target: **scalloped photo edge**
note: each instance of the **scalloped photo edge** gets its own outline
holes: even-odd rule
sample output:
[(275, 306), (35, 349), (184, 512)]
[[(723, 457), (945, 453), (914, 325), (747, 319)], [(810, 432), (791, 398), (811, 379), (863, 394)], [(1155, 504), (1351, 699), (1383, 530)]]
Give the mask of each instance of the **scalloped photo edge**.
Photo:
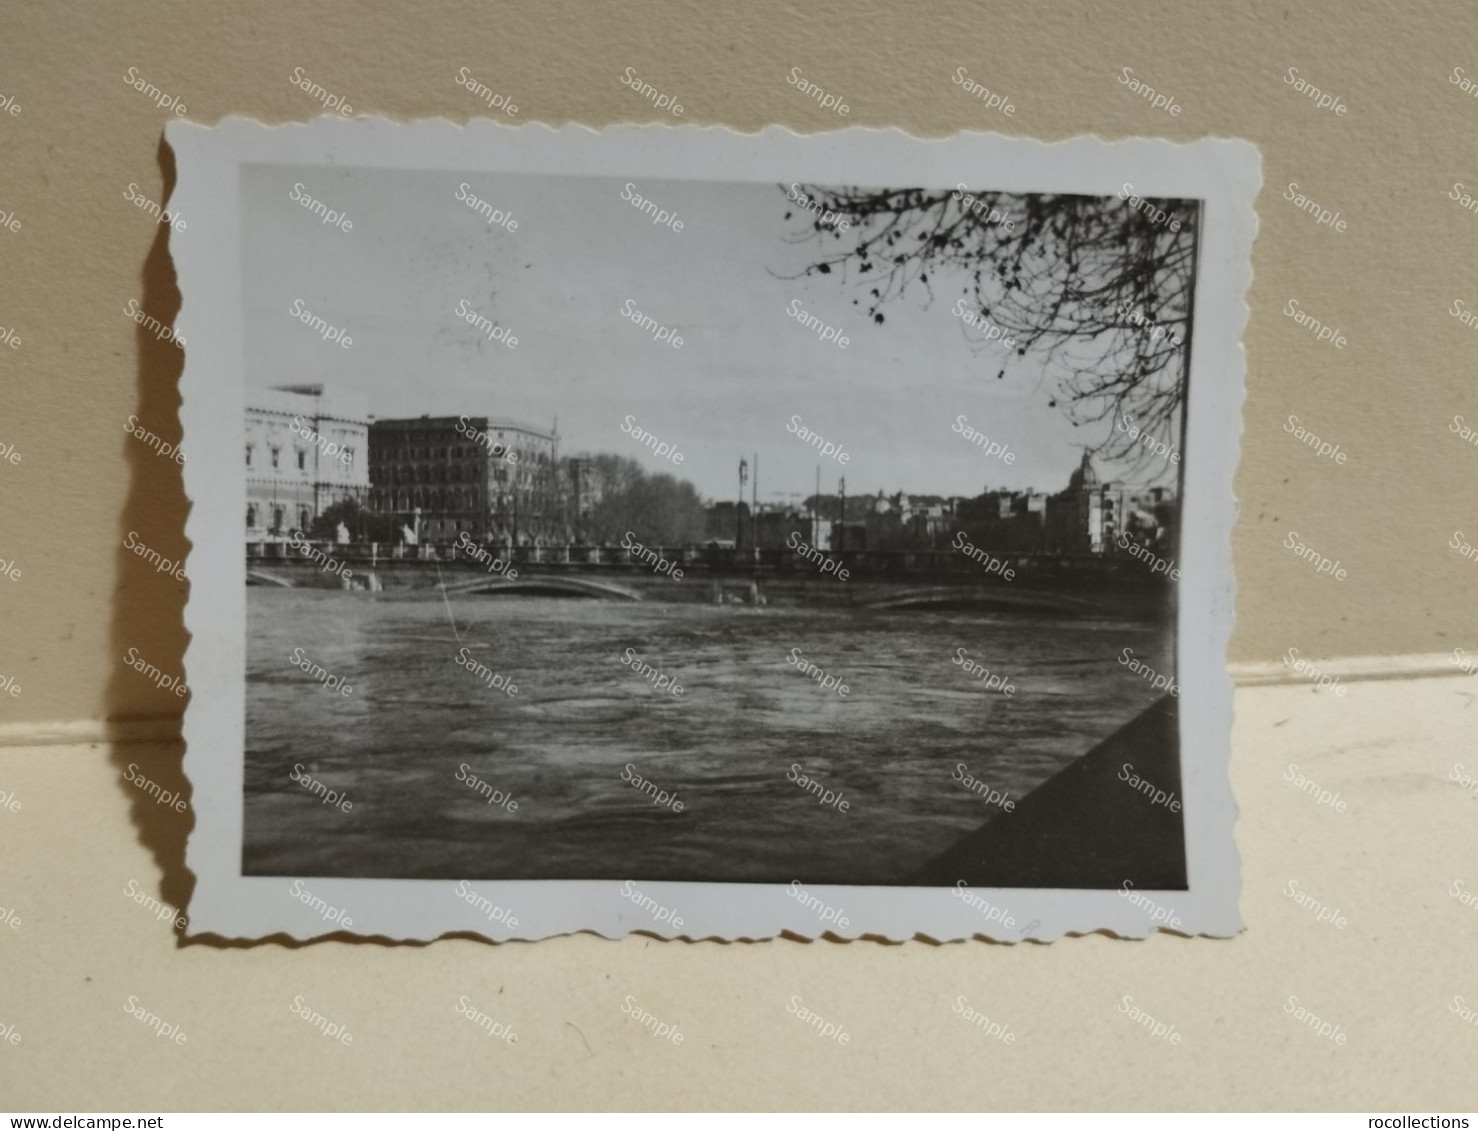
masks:
[[(179, 177), (167, 207), (190, 222), (168, 236), (182, 302), (173, 330), (185, 353), (180, 389), (184, 487), (189, 500), (185, 760), (195, 817), (185, 859), (196, 880), (188, 909), (189, 935), (241, 939), (353, 937), (419, 942), (459, 933), (501, 942), (592, 932), (609, 939), (636, 933), (686, 940), (834, 939), (1039, 941), (1096, 932), (1137, 940), (1157, 931), (1224, 938), (1242, 931), (1235, 803), (1228, 776), (1234, 690), (1224, 662), (1235, 613), (1231, 534), (1245, 376), (1242, 337), (1262, 175), (1259, 150), (1246, 140), (1070, 139), (1052, 143), (975, 131), (935, 138), (857, 127), (804, 136), (774, 125), (753, 133), (697, 125), (561, 125), (328, 117), (271, 126), (233, 116), (212, 127), (178, 119), (164, 127)], [(248, 853), (248, 564), (241, 545), (249, 498), (241, 455), (249, 353), (267, 348), (249, 315), (254, 298), (245, 275), (250, 249), (244, 167), (395, 172), (759, 185), (892, 186), (944, 191), (966, 184), (1001, 194), (1118, 197), (1199, 201), (1183, 429), (1173, 630), (1174, 696), (1145, 712), (1177, 733), (1185, 886), (1057, 886), (1052, 868), (1024, 870), (1039, 887), (948, 881), (970, 850), (1005, 851), (997, 840), (964, 839), (955, 855), (934, 853), (933, 881), (858, 883), (653, 878), (638, 871), (621, 878), (489, 878), (438, 871), (435, 878), (337, 874), (309, 867), (281, 875), (271, 851)], [(1057, 828), (1038, 811), (1031, 842), (1043, 853), (1096, 855), (1088, 829), (1118, 845), (1135, 834), (1119, 807), (1098, 811), (1094, 793), (1106, 776), (1082, 757), (1017, 799), (1021, 806), (1047, 788), (1075, 828)], [(322, 226), (322, 238), (353, 239), (362, 230), (351, 206)], [(804, 344), (819, 370), (832, 363), (839, 337)], [(423, 727), (419, 746), (435, 757), (446, 736)], [(646, 238), (681, 241), (671, 215)], [(731, 551), (762, 558), (758, 544), (744, 552), (743, 520)], [(399, 550), (421, 542), (419, 511)], [(655, 366), (673, 335), (647, 343)], [(503, 215), (499, 239), (520, 239)], [(843, 500), (840, 525), (846, 545), (849, 509)], [(979, 477), (999, 482), (997, 459)], [(489, 337), (488, 350), (507, 350), (507, 341)], [(324, 352), (342, 343), (318, 334)]]

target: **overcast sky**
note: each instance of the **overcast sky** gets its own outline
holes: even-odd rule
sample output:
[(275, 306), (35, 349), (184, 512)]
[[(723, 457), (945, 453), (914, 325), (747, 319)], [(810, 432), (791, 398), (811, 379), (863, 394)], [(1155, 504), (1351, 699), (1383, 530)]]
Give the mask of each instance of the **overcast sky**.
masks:
[[(1062, 490), (1085, 445), (1103, 439), (1107, 425), (1077, 429), (1046, 400), (1053, 382), (1034, 358), (1016, 358), (1004, 381), (997, 379), (1007, 353), (972, 341), (953, 312), (961, 281), (935, 274), (935, 300), (926, 306), (922, 292), (885, 306), (885, 325), (876, 326), (852, 299), (867, 295), (836, 273), (791, 281), (816, 245), (787, 245), (789, 201), (776, 185), (413, 171), (250, 166), (242, 172), (247, 370), (252, 387), (314, 382), (360, 394), (375, 417), (464, 414), (509, 417), (549, 429), (557, 416), (563, 454), (606, 450), (686, 478), (706, 497), (728, 499), (736, 494), (738, 460), (758, 452), (761, 501), (812, 492), (819, 461), (823, 491), (834, 492), (841, 473), (851, 495), (895, 492), (976, 495), (990, 486)], [(626, 415), (685, 455), (681, 468), (656, 458), (620, 429)], [(1016, 454), (1012, 465), (986, 455), (951, 429), (958, 414)], [(845, 467), (818, 454), (786, 429), (792, 416), (850, 454)], [(626, 182), (683, 221), (681, 233), (657, 225), (621, 196)], [(289, 314), (294, 299), (353, 338), (349, 349), (327, 341)], [(455, 314), (460, 300), (518, 338), (515, 349), (489, 340)], [(455, 199), (462, 182), (519, 224), (511, 234)], [(849, 349), (823, 342), (786, 312), (792, 302), (848, 336)], [(660, 342), (620, 313), (628, 297), (635, 308), (683, 337), (681, 350)], [(291, 196), (294, 185), (350, 218), (350, 232), (325, 224)], [(1098, 461), (1100, 473), (1116, 478), (1122, 470)]]

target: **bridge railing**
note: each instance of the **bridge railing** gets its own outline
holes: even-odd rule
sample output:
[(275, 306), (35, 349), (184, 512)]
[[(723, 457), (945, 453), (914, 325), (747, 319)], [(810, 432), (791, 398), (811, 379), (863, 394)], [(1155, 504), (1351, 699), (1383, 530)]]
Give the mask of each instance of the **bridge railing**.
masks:
[[(663, 560), (685, 572), (802, 578), (817, 572), (817, 565), (788, 547), (681, 546), (644, 548), (643, 555), (619, 545), (477, 546), (470, 549), (456, 543), (389, 544), (379, 543), (337, 543), (329, 540), (299, 541), (294, 545), (286, 541), (258, 541), (245, 544), (248, 564), (322, 563), (322, 555), (358, 567), (433, 564), (483, 571), (498, 558), (522, 571), (541, 569), (579, 571), (586, 569), (648, 571)], [(982, 564), (953, 549), (823, 551), (826, 557), (838, 561), (854, 577), (893, 579), (949, 577), (965, 580), (986, 577)], [(1088, 580), (1120, 577), (1135, 583), (1156, 581), (1149, 568), (1126, 553), (1099, 555), (1071, 555), (1036, 552), (991, 552), (1018, 577)], [(1000, 582), (999, 570), (986, 579)]]

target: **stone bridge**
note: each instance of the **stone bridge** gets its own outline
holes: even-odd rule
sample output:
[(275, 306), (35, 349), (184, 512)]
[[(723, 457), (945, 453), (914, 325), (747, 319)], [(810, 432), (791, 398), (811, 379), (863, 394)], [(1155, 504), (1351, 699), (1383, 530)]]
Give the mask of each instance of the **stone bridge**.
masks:
[(935, 606), (979, 605), (1009, 608), (1056, 610), (1068, 612), (1094, 608), (1092, 601), (1062, 593), (1027, 592), (1013, 591), (1003, 586), (975, 586), (929, 586), (894, 592), (865, 603), (865, 607), (875, 609), (925, 608)]
[(607, 580), (575, 575), (560, 576), (542, 574), (536, 577), (522, 578), (511, 580), (504, 577), (483, 577), (442, 583), (439, 587), (449, 594), (482, 594), (553, 595), (628, 600), (635, 601), (643, 599), (643, 593)]
[(267, 571), (249, 568), (246, 572), (247, 585), (270, 585), (290, 588), (294, 586), (292, 581), (272, 574)]

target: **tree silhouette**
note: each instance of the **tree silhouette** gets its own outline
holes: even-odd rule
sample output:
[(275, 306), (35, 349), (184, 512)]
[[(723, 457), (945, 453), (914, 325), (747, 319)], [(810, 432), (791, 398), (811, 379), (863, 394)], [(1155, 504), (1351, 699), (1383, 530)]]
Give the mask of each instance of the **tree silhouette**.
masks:
[(579, 457), (590, 462), (590, 482), (599, 485), (598, 498), (591, 504), (582, 526), (593, 542), (619, 545), (628, 530), (644, 545), (669, 546), (696, 544), (705, 540), (706, 512), (696, 489), (688, 482), (664, 473), (649, 473), (637, 462), (627, 457), (603, 453)]
[[(1002, 329), (1015, 345), (994, 380), (1004, 380), (1009, 366), (1030, 366), (1043, 373), (1055, 362), (1063, 374), (1047, 392), (1049, 406), (1062, 407), (1075, 426), (1109, 425), (1094, 450), (1139, 469), (1163, 464), (1118, 423), (1128, 414), (1134, 427), (1172, 446), (1180, 432), (1187, 385), (1199, 214), (1198, 201), (1155, 199), (1138, 206), (1118, 197), (923, 189), (875, 189), (797, 185), (819, 207), (848, 220), (849, 229), (813, 210), (791, 206), (785, 219), (801, 218), (787, 242), (817, 244), (817, 254), (801, 275), (839, 274), (844, 284), (867, 292), (854, 300), (878, 326), (885, 322), (884, 306), (921, 293), (932, 301), (936, 288), (963, 296), (970, 311)], [(984, 334), (962, 322), (967, 338), (984, 348)]]

